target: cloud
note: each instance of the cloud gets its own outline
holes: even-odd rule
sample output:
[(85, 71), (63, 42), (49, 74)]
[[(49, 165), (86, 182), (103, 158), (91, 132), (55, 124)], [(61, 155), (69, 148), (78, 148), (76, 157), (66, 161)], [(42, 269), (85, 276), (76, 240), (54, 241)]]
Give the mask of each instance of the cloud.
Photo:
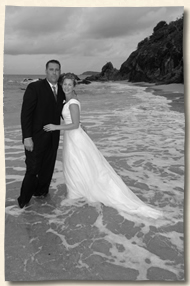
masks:
[(31, 37), (37, 37), (45, 35), (49, 35), (57, 31), (60, 31), (66, 27), (68, 20), (69, 22), (70, 11), (73, 11), (72, 8), (48, 7), (19, 7), (21, 8), (8, 6), (6, 9), (5, 34), (11, 34), (13, 33), (17, 35)]
[(154, 28), (160, 20), (164, 20), (169, 22), (181, 16), (183, 12), (183, 7), (32, 7), (6, 6), (5, 21), (4, 53), (6, 56), (6, 63), (10, 63), (7, 58), (9, 56), (20, 58), (25, 55), (33, 59), (39, 55), (52, 58), (52, 56), (56, 55), (68, 62), (80, 57), (82, 62), (87, 66), (89, 62), (94, 62), (93, 58), (97, 58), (95, 62), (99, 62), (103, 59), (117, 63), (117, 67), (122, 64), (122, 61), (126, 60), (130, 53), (135, 50), (139, 42), (152, 33)]
[(14, 55), (19, 54), (27, 54), (56, 53), (54, 52), (61, 53), (64, 47), (63, 53), (67, 48), (67, 47), (73, 44), (75, 30), (74, 28), (68, 28), (68, 26), (71, 26), (72, 18), (77, 12), (78, 8), (75, 9), (71, 8), (60, 8), (53, 7), (49, 8), (33, 7), (20, 7), (18, 10), (18, 7), (6, 7), (5, 28), (5, 53)]
[[(90, 49), (89, 53), (96, 52), (98, 47), (102, 51), (111, 48), (111, 44), (105, 41), (105, 39), (119, 40), (123, 41), (123, 37), (137, 35), (143, 32), (152, 30), (154, 26), (167, 15), (168, 9), (174, 13), (179, 12), (181, 8), (168, 8), (164, 7), (156, 8), (131, 8), (127, 7), (97, 8), (84, 8), (40, 7), (13, 7), (6, 7), (5, 36), (5, 53), (14, 55), (19, 54), (39, 54), (66, 53), (71, 54), (72, 51), (84, 51), (84, 54), (88, 53), (87, 49)], [(81, 47), (76, 47), (81, 44)]]
[[(182, 7), (140, 7), (122, 7), (106, 8), (93, 8), (85, 10), (84, 20), (83, 25), (83, 36), (87, 36), (91, 38), (118, 38), (122, 36), (128, 36), (138, 33), (147, 29), (151, 29), (160, 21), (166, 19), (173, 19), (172, 14), (182, 14)], [(168, 9), (169, 13), (170, 17), (168, 17)]]

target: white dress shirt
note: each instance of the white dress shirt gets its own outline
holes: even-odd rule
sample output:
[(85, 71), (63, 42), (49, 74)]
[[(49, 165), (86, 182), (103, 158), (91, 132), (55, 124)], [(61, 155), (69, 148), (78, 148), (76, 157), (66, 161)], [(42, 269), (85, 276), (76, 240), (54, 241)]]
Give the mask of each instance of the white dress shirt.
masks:
[(56, 94), (58, 90), (58, 86), (57, 84), (58, 83), (54, 84), (51, 83), (47, 80), (53, 92), (54, 92), (53, 89), (53, 85), (56, 89)]

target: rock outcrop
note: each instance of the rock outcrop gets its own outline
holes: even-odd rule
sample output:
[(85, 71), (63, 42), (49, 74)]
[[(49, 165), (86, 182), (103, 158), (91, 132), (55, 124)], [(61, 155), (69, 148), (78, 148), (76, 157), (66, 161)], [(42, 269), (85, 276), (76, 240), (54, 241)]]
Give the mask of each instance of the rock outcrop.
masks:
[(126, 61), (121, 65), (120, 70), (116, 70), (110, 62), (103, 66), (101, 73), (87, 78), (85, 78), (91, 81), (128, 80), (131, 82), (140, 82), (161, 83), (165, 84), (172, 83), (183, 83), (183, 15), (182, 17), (168, 24), (164, 21), (161, 21), (154, 27), (152, 35), (139, 42), (136, 51), (133, 51)]
[(136, 82), (145, 81), (145, 82), (182, 83), (183, 81), (183, 16), (181, 18), (175, 21), (168, 24), (164, 21), (159, 22), (154, 29), (152, 35), (148, 38), (146, 38), (138, 44), (137, 50), (132, 53), (126, 61), (122, 64), (119, 72), (119, 76), (123, 79), (127, 79), (132, 82)]
[(87, 80), (94, 81), (104, 81), (115, 80), (116, 74), (117, 76), (118, 70), (115, 68), (114, 68), (112, 63), (110, 62), (106, 63), (102, 68), (102, 71), (99, 73), (86, 78)]

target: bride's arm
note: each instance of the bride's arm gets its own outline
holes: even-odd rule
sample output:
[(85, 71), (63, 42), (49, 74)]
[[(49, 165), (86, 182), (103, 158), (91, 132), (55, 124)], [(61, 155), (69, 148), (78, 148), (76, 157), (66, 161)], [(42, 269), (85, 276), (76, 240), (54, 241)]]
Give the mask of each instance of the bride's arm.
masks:
[(75, 103), (69, 105), (70, 110), (72, 123), (68, 124), (58, 125), (51, 124), (45, 125), (43, 129), (48, 132), (50, 131), (61, 130), (70, 130), (77, 129), (79, 127), (80, 119), (80, 113), (78, 104), (73, 104)]

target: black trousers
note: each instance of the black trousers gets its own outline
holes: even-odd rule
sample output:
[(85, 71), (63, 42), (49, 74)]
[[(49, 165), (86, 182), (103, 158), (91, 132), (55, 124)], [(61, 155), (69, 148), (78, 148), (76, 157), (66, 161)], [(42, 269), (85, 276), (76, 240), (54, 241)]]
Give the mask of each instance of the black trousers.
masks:
[(57, 151), (57, 144), (53, 144), (53, 140), (49, 140), (44, 145), (40, 144), (43, 142), (34, 142), (34, 148), (32, 152), (25, 149), (26, 161), (25, 159), (26, 167), (26, 172), (22, 184), (20, 194), (18, 200), (20, 204), (24, 205), (28, 203), (33, 195), (43, 195), (48, 193), (54, 169), (56, 159)]

